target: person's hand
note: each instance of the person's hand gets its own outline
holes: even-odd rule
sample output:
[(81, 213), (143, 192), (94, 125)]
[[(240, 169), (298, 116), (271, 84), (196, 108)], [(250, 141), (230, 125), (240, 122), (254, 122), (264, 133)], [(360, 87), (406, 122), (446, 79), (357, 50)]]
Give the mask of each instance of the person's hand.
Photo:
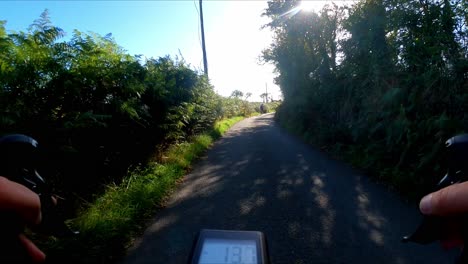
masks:
[(463, 245), (463, 241), (461, 236), (460, 217), (458, 222), (456, 216), (468, 213), (468, 182), (461, 183), (452, 185), (430, 194), (422, 198), (419, 206), (422, 213), (426, 215), (445, 216), (449, 217), (454, 216), (453, 218), (449, 218), (450, 220), (448, 228), (450, 233), (448, 239), (442, 241), (443, 247), (450, 248), (456, 246)]
[[(33, 226), (39, 224), (41, 220), (41, 208), (39, 196), (24, 186), (0, 176), (0, 212), (12, 213), (16, 215), (27, 225)], [(18, 238), (33, 262), (38, 263), (45, 261), (45, 254), (23, 234), (19, 234)]]
[(468, 213), (468, 182), (462, 182), (464, 183), (455, 184), (442, 189), (436, 192), (430, 194), (421, 199), (420, 205), (420, 209), (423, 214), (430, 215), (447, 216), (454, 215), (462, 213)]

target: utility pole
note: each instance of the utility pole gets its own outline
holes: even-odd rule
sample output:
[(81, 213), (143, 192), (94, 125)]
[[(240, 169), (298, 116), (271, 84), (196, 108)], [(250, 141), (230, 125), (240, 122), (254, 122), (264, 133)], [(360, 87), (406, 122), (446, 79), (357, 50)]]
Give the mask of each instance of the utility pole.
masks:
[(208, 69), (206, 51), (205, 41), (204, 28), (203, 13), (202, 4), (202, 0), (199, 0), (200, 17), (201, 25), (202, 46), (203, 53), (204, 71), (205, 74), (208, 78)]
[(267, 83), (265, 83), (266, 89), (266, 103), (268, 103), (268, 92)]

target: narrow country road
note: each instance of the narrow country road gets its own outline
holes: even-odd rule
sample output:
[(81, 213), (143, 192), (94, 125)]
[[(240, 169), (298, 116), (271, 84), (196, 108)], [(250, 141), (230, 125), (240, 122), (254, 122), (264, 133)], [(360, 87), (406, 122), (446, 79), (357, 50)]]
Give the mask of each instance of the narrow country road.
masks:
[(372, 182), (349, 167), (330, 158), (286, 133), (274, 123), (272, 114), (244, 120), (237, 124), (206, 153), (168, 201), (167, 207), (159, 212), (144, 234), (129, 251), (125, 263), (186, 263), (194, 239), (198, 231), (205, 228), (214, 229), (255, 230), (264, 232), (267, 238), (272, 263), (299, 264), (316, 263), (454, 263), (455, 252), (442, 250), (438, 244), (423, 246), (400, 243), (401, 237), (414, 229), (421, 219), (416, 206), (403, 203), (399, 197), (385, 188)]

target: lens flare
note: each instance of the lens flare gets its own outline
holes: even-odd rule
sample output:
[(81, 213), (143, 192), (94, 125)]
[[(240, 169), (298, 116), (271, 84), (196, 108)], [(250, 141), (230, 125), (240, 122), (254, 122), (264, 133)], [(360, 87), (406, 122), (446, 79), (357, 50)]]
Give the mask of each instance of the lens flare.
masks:
[(280, 17), (290, 18), (294, 16), (300, 12), (318, 12), (327, 2), (328, 1), (318, 0), (320, 1), (314, 0), (303, 0), (295, 7), (281, 15)]

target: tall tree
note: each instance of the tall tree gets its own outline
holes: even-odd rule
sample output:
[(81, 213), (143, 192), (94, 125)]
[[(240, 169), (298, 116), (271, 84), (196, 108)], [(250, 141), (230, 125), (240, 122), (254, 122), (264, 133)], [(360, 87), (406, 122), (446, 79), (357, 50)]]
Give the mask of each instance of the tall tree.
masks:
[(306, 138), (319, 144), (352, 152), (364, 157), (360, 162), (365, 167), (387, 169), (389, 175), (398, 174), (404, 169), (411, 179), (397, 177), (390, 180), (427, 183), (431, 180), (418, 178), (424, 170), (427, 174), (440, 155), (440, 145), (426, 142), (441, 142), (457, 131), (468, 130), (467, 107), (467, 66), (466, 1), (459, 0), (415, 1), (393, 0), (363, 0), (347, 7), (328, 6), (317, 13), (301, 12), (297, 7), (298, 1), (270, 1), (264, 14), (272, 20), (266, 26), (272, 28), (275, 37), (271, 46), (263, 52), (263, 59), (274, 64), (278, 73), (276, 80), (284, 95), (284, 103), (277, 113), (279, 121), (304, 134)]

